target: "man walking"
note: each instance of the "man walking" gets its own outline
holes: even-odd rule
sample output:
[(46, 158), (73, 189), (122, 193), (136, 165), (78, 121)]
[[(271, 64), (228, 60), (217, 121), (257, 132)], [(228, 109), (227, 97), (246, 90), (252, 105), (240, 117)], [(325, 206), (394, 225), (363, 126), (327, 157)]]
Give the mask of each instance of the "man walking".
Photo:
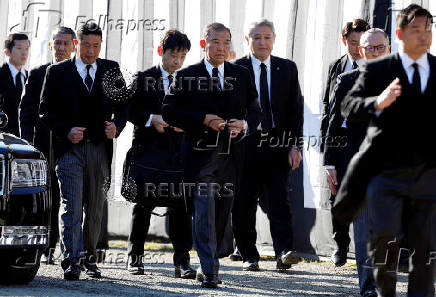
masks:
[[(81, 270), (79, 263), (83, 256), (87, 275), (98, 278), (102, 275), (95, 262), (95, 250), (101, 226), (103, 205), (106, 198), (105, 183), (109, 177), (112, 154), (112, 140), (120, 134), (126, 123), (126, 112), (124, 107), (105, 95), (102, 82), (104, 74), (108, 71), (120, 71), (117, 62), (97, 58), (100, 52), (102, 40), (102, 31), (95, 23), (87, 22), (78, 31), (77, 54), (74, 58), (48, 67), (42, 93), (40, 107), (40, 115), (42, 120), (53, 132), (55, 137), (54, 152), (57, 161), (56, 172), (59, 180), (61, 195), (60, 228), (61, 232), (61, 249), (63, 256), (62, 266), (65, 280), (74, 280), (79, 278)], [(82, 232), (82, 212), (84, 212), (83, 227)]]

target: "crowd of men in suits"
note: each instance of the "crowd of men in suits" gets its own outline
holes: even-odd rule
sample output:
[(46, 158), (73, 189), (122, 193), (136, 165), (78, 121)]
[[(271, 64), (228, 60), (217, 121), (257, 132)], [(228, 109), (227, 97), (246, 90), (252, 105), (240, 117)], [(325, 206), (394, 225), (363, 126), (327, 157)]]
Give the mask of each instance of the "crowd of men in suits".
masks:
[[(219, 283), (219, 258), (229, 254), (224, 247), (228, 227), (232, 228), (243, 271), (258, 271), (260, 257), (256, 245), (256, 210), (259, 202), (268, 216), (278, 270), (285, 271), (300, 260), (293, 247), (293, 228), (288, 192), (290, 172), (298, 168), (302, 159), (300, 139), (303, 135), (303, 102), (296, 65), (293, 61), (271, 55), (276, 35), (273, 23), (267, 20), (251, 23), (245, 38), (251, 53), (231, 63), (231, 30), (218, 22), (206, 25), (201, 42), (205, 57), (199, 63), (182, 68), (191, 47), (189, 38), (177, 29), (164, 32), (158, 47), (159, 64), (137, 74), (134, 94), (126, 101), (114, 100), (105, 89), (104, 76), (108, 71), (120, 71), (117, 62), (99, 58), (103, 31), (94, 23), (86, 23), (76, 32), (63, 26), (54, 31), (48, 44), (54, 60), (27, 73), (25, 69), (30, 43), (25, 34), (10, 34), (5, 42), (4, 51), (8, 61), (0, 68), (0, 92), (2, 107), (10, 119), (5, 132), (24, 138), (41, 150), (48, 159), (52, 180), (53, 213), (49, 248), (55, 248), (59, 236), (65, 280), (78, 280), (83, 269), (89, 277), (100, 278), (101, 272), (97, 265), (97, 248), (107, 246), (105, 231), (107, 217), (106, 182), (110, 179), (113, 139), (119, 136), (128, 120), (134, 125), (132, 146), (151, 152), (157, 148), (179, 155), (185, 183), (213, 185), (233, 184), (231, 194), (223, 194), (223, 186), (216, 189), (196, 187), (188, 195), (188, 205), (173, 208), (169, 214), (169, 235), (174, 248), (174, 276), (184, 279), (198, 279), (204, 288), (217, 288)], [(338, 247), (332, 255), (332, 261), (337, 267), (346, 264), (349, 241), (349, 228), (352, 221), (361, 296), (394, 296), (399, 250), (408, 248), (409, 296), (433, 296), (435, 267), (431, 255), (436, 241), (431, 236), (436, 211), (435, 192), (432, 182), (436, 180), (436, 156), (424, 133), (433, 124), (436, 60), (430, 53), (432, 17), (428, 11), (413, 3), (398, 14), (395, 31), (400, 43), (399, 53), (390, 55), (390, 39), (383, 30), (371, 27), (360, 18), (346, 24), (342, 31), (342, 41), (348, 53), (330, 65), (322, 105), (321, 135), (325, 140), (321, 148), (324, 153), (323, 164), (331, 194), (333, 237)], [(144, 275), (144, 247), (154, 206), (134, 204), (128, 243), (128, 273)], [(193, 246), (197, 252), (201, 265), (196, 271), (191, 267), (189, 252)], [(284, 134), (294, 140), (278, 147), (263, 139), (280, 139)], [(330, 145), (329, 139), (346, 138), (346, 146)], [(208, 81), (201, 89), (196, 83), (204, 79)], [(48, 250), (45, 255), (49, 264), (53, 261)]]

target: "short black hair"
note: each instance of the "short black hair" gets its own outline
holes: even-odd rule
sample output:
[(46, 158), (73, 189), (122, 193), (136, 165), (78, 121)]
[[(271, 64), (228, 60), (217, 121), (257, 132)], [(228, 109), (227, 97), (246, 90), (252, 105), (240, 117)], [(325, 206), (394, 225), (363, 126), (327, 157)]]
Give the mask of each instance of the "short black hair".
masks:
[(352, 21), (354, 22), (347, 22), (343, 28), (342, 31), (342, 36), (343, 38), (347, 38), (351, 33), (358, 32), (356, 33), (364, 32), (370, 29), (370, 25), (364, 20), (359, 18), (354, 20)]
[(4, 49), (8, 49), (9, 51), (13, 51), (12, 50), (15, 45), (15, 41), (18, 40), (28, 40), (30, 46), (30, 41), (27, 35), (26, 34), (18, 33), (14, 33), (8, 35), (4, 42)]
[(175, 29), (169, 29), (171, 30), (166, 31), (160, 40), (160, 45), (162, 48), (164, 54), (166, 50), (171, 50), (176, 51), (183, 50), (185, 49), (189, 51), (191, 47), (191, 45), (190, 41), (187, 36), (187, 35)]
[(433, 17), (429, 11), (416, 4), (411, 4), (402, 10), (400, 12), (397, 16), (396, 21), (396, 27), (400, 29), (403, 29), (412, 22), (415, 18), (416, 17), (423, 16), (428, 18), (430, 23), (433, 23)]
[(88, 35), (97, 35), (101, 37), (102, 37), (102, 31), (100, 27), (94, 22), (87, 22), (84, 24), (78, 29), (77, 34), (79, 40), (83, 40), (83, 36)]
[(230, 29), (225, 26), (224, 24), (216, 22), (209, 24), (204, 28), (203, 37), (206, 40), (212, 32), (222, 31), (226, 31), (230, 34), (230, 40), (232, 36), (231, 33)]
[(56, 28), (52, 31), (51, 37), (53, 38), (55, 35), (60, 34), (71, 34), (72, 36), (72, 40), (75, 40), (76, 38), (76, 36), (75, 31), (68, 27), (61, 26)]

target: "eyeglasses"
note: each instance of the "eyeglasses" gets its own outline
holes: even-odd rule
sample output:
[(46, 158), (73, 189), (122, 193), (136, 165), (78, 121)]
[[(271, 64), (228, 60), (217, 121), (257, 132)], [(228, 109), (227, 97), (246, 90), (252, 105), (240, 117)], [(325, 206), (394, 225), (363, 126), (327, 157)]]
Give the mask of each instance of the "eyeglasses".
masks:
[(365, 47), (363, 47), (366, 51), (373, 52), (375, 52), (376, 49), (378, 52), (383, 52), (385, 51), (387, 46), (383, 44), (374, 46), (369, 45)]

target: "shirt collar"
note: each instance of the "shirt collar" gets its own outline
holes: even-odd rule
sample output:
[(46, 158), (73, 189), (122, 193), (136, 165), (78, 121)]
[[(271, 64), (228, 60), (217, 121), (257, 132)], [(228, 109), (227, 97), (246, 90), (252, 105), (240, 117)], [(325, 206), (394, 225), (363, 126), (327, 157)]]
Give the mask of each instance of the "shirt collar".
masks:
[(26, 73), (24, 67), (22, 67), (20, 71), (17, 68), (12, 64), (8, 61), (7, 63), (8, 65), (13, 78), (15, 79), (16, 75), (20, 72), (21, 72), (22, 76), (25, 77), (26, 77)]
[[(159, 64), (159, 66), (162, 76), (163, 79), (166, 79), (170, 74), (165, 70), (164, 69), (162, 65), (163, 64)], [(176, 76), (176, 72), (175, 72), (171, 75), (174, 77)]]
[(261, 61), (252, 55), (250, 55), (251, 60), (254, 66), (260, 67), (261, 63), (264, 63), (266, 65), (267, 69), (269, 69), (271, 65), (271, 56), (267, 56), (269, 57), (263, 61)]
[[(76, 54), (75, 63), (76, 67), (79, 72), (80, 72), (86, 69), (86, 66), (89, 64), (85, 64)], [(97, 65), (96, 60), (92, 65), (91, 63), (92, 69), (96, 70), (97, 69)]]
[[(205, 57), (204, 61), (206, 68), (209, 73), (212, 77), (212, 71), (215, 66), (213, 66)], [(219, 76), (220, 74), (223, 78), (224, 76), (224, 63), (223, 63), (216, 68), (218, 68)]]
[(409, 69), (409, 67), (412, 67), (412, 64), (416, 63), (420, 66), (425, 70), (429, 70), (429, 66), (428, 57), (426, 53), (424, 54), (416, 60), (414, 60), (407, 55), (401, 47), (399, 49), (399, 55), (401, 59), (404, 69)]
[(350, 63), (351, 67), (353, 64), (353, 62), (357, 62), (356, 63), (360, 68), (363, 65), (364, 61), (364, 59), (362, 58), (358, 60), (354, 60), (351, 56), (351, 55), (347, 53), (347, 59), (348, 57), (347, 63)]

